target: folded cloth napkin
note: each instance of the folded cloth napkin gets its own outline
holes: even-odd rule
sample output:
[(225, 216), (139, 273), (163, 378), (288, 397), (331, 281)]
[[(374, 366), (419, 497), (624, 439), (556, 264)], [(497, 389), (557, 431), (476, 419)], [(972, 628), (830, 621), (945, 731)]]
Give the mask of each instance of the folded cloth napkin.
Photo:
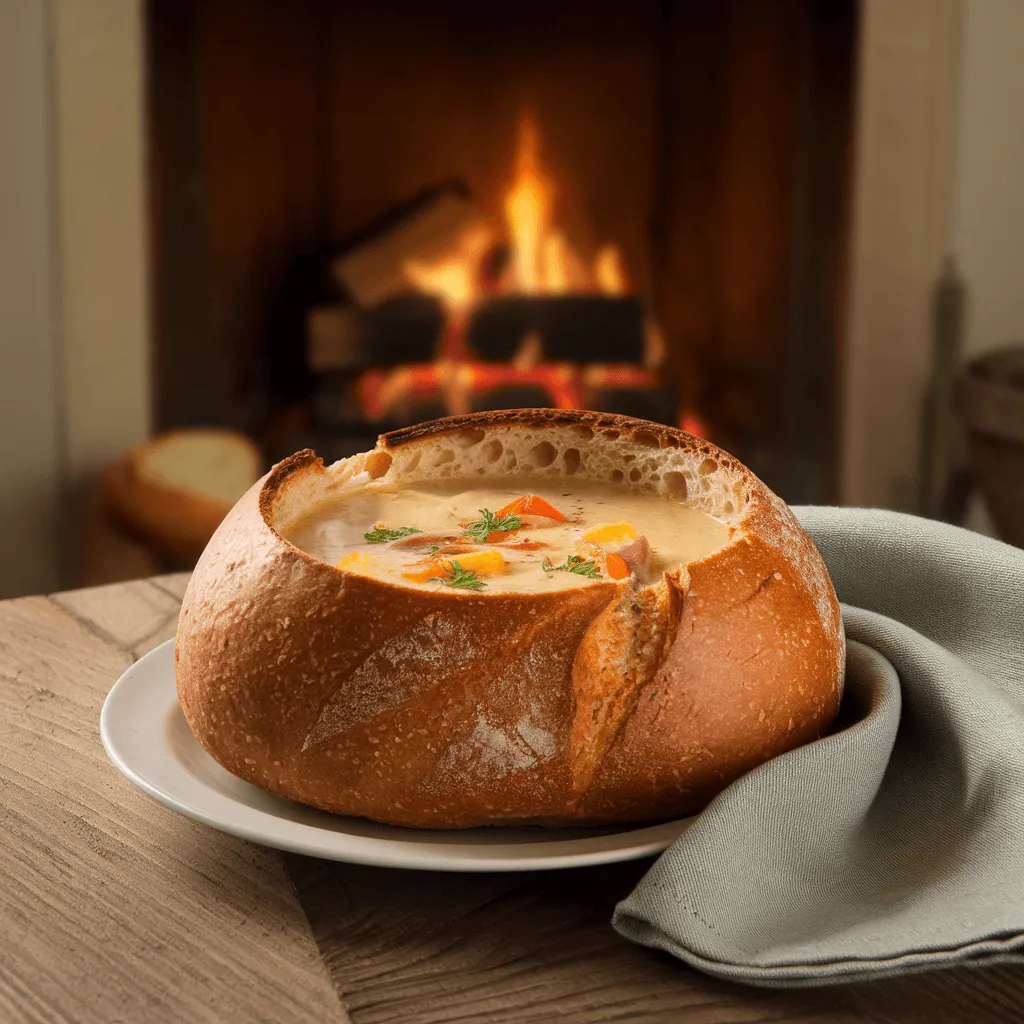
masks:
[(713, 800), (616, 909), (612, 923), (628, 939), (665, 950), (710, 974), (753, 984), (779, 986), (823, 984), (970, 962), (1024, 961), (1024, 551), (958, 528), (893, 512), (804, 507), (795, 511), (825, 559), (841, 602), (848, 644), (846, 690), (835, 732), (820, 740), (776, 758), (739, 779)]

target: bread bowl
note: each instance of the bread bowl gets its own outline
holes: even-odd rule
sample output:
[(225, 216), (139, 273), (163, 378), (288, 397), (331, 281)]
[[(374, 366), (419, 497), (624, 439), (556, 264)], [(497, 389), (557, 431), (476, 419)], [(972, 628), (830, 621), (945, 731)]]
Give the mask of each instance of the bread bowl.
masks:
[[(599, 824), (663, 819), (697, 810), (734, 778), (765, 760), (821, 735), (836, 715), (842, 691), (845, 648), (835, 593), (818, 552), (785, 504), (732, 456), (683, 431), (614, 415), (548, 410), (513, 410), (442, 419), (382, 436), (373, 450), (325, 467), (311, 450), (286, 458), (240, 499), (203, 552), (184, 597), (175, 649), (177, 689), (186, 720), (203, 746), (228, 771), (275, 794), (334, 812), (416, 827), (459, 828), (487, 824)], [(480, 528), (476, 495), (538, 494), (564, 521), (523, 497), (516, 530), (505, 515)], [(649, 547), (684, 551), (678, 565), (633, 550), (619, 514), (629, 507), (638, 533), (655, 522)], [(483, 555), (492, 569), (466, 570), (483, 586), (457, 586), (454, 562)], [(512, 545), (525, 542), (534, 561), (515, 562)], [(631, 570), (613, 579), (613, 553)], [(576, 507), (591, 509), (586, 523), (572, 524)], [(424, 523), (402, 522), (418, 508)], [(616, 514), (601, 516), (600, 499)], [(491, 573), (498, 551), (505, 565)]]

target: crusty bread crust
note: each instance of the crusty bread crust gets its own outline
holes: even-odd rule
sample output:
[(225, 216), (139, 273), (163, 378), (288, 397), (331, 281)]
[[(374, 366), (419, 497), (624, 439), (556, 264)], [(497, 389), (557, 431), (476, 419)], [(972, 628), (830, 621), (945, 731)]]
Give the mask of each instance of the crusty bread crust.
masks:
[[(495, 824), (601, 823), (652, 820), (693, 812), (749, 768), (821, 734), (833, 722), (841, 696), (845, 649), (836, 597), (819, 554), (786, 505), (730, 455), (683, 431), (618, 416), (547, 410), (515, 410), (444, 419), (382, 436), (374, 450), (326, 468), (309, 450), (284, 460), (242, 498), (215, 533), (190, 582), (180, 618), (175, 655), (178, 691), (186, 719), (208, 752), (229, 771), (274, 793), (331, 811), (405, 825), (440, 828)], [(681, 495), (734, 528), (725, 547), (641, 590), (609, 581), (552, 593), (469, 593), (404, 586), (340, 570), (296, 548), (281, 536), (288, 522), (372, 478), (409, 484), (423, 478), (508, 476), (512, 472), (540, 479), (602, 479), (626, 487)]]

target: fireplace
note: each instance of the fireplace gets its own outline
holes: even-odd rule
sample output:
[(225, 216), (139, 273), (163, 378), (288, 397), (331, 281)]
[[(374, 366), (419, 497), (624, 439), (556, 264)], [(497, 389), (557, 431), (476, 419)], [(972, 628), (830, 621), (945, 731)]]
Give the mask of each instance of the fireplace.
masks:
[(305, 312), (305, 366), (314, 377), (311, 420), (317, 428), (355, 441), (361, 431), (393, 428), (428, 418), (486, 410), (535, 406), (626, 413), (701, 429), (695, 418), (679, 409), (677, 390), (665, 368), (665, 343), (649, 302), (643, 302), (627, 273), (619, 246), (605, 242), (586, 255), (556, 220), (558, 188), (547, 171), (535, 116), (524, 110), (517, 120), (515, 148), (497, 216), (487, 214), (462, 181), (430, 190), (346, 244), (316, 271), (325, 295)]
[(465, 3), (363, 5), (311, 0), (150, 0), (146, 24), (155, 427), (225, 423), (260, 438), (269, 461), (307, 444), (332, 459), (371, 445), (378, 432), (432, 415), (516, 405), (604, 408), (682, 425), (732, 450), (791, 502), (833, 500), (837, 488), (839, 332), (843, 311), (857, 14), (854, 0), (728, 0), (722, 3), (520, 3), (495, 10)]

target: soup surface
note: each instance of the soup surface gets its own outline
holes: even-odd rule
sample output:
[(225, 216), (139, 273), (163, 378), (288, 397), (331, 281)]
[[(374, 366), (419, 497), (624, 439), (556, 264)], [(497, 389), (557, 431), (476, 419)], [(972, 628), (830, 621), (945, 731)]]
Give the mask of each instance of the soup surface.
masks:
[(526, 481), (489, 481), (486, 486), (474, 486), (474, 482), (454, 480), (399, 489), (371, 483), (287, 526), (281, 533), (295, 546), (320, 559), (351, 571), (407, 585), (458, 589), (476, 593), (549, 590), (588, 585), (599, 580), (633, 580), (640, 586), (659, 578), (663, 572), (701, 558), (727, 543), (732, 528), (670, 497), (593, 484), (541, 490)]

